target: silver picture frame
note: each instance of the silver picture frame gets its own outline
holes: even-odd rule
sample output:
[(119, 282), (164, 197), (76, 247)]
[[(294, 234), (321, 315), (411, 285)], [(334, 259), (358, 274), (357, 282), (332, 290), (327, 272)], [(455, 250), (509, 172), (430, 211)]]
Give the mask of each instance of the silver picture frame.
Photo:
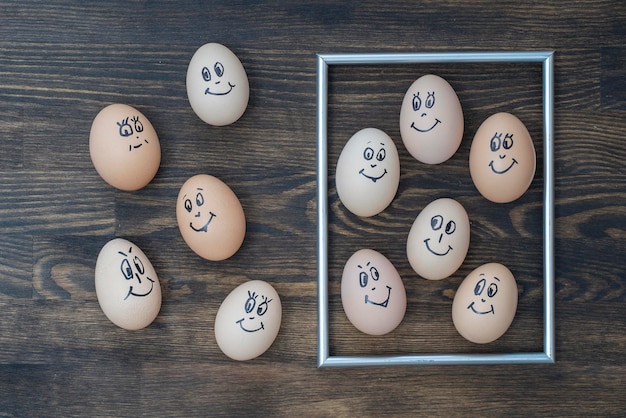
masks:
[[(318, 367), (339, 367), (440, 364), (508, 364), (555, 363), (554, 318), (554, 199), (553, 120), (554, 90), (553, 62), (554, 51), (519, 51), (515, 52), (452, 52), (406, 53), (342, 54), (317, 54), (317, 210), (318, 235), (317, 250), (318, 291)], [(327, 134), (328, 66), (434, 63), (494, 63), (498, 62), (527, 62), (542, 63), (543, 96), (544, 174), (543, 215), (543, 352), (508, 353), (450, 354), (441, 353), (425, 354), (338, 356), (331, 355), (329, 346), (328, 281), (328, 193)]]

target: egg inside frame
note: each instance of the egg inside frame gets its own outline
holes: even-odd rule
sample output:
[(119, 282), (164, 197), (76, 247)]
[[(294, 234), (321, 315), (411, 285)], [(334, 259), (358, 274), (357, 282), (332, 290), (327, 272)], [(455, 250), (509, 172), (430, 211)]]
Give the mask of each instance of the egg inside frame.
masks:
[[(553, 116), (554, 98), (553, 51), (514, 51), (510, 52), (462, 52), (343, 54), (317, 54), (317, 61), (317, 199), (317, 223), (318, 228), (317, 257), (318, 283), (318, 367), (448, 364), (494, 364), (555, 363), (554, 322), (554, 161)], [(485, 65), (503, 63), (535, 63), (541, 65), (542, 141), (535, 141), (536, 150), (543, 149), (543, 182), (541, 203), (542, 245), (542, 305), (543, 351), (482, 352), (453, 353), (443, 352), (341, 355), (330, 354), (330, 320), (329, 303), (338, 297), (329, 292), (329, 249), (332, 245), (329, 232), (330, 203), (329, 184), (329, 70), (335, 66), (373, 66), (377, 67), (422, 64), (452, 65), (457, 66), (480, 64)], [(462, 141), (467, 143), (468, 127)], [(400, 140), (399, 136), (389, 133), (396, 140)], [(407, 310), (420, 308), (407, 306)], [(385, 254), (384, 247), (377, 249)], [(491, 77), (499, 77), (496, 72)], [(415, 74), (416, 79), (423, 74)], [(408, 85), (399, 87), (406, 89)]]

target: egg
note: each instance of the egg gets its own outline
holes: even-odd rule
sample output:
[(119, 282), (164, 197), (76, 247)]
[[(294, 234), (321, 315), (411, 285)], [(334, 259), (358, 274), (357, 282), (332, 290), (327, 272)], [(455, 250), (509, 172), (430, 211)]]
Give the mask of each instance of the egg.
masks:
[(132, 191), (140, 189), (147, 185), (155, 176), (160, 165), (161, 153), (159, 139), (154, 128), (150, 122), (143, 114), (133, 107), (123, 104), (112, 104), (102, 109), (93, 120), (90, 132), (89, 143), (89, 149), (92, 162), (97, 172), (107, 183), (116, 188), (127, 191)]
[(176, 214), (178, 226), (183, 239), (194, 252), (207, 260), (218, 261), (229, 258), (238, 251), (244, 240), (246, 229), (246, 220), (242, 206), (238, 198), (228, 185), (216, 177), (205, 174), (199, 174), (188, 179), (182, 186), (179, 192), (176, 205)]
[(365, 128), (354, 134), (344, 146), (337, 162), (335, 179), (338, 197), (344, 206), (351, 212), (358, 216), (369, 217), (382, 212), (392, 201), (398, 189), (400, 174), (400, 163), (397, 149), (392, 139), (384, 132), (375, 128)]
[(188, 66), (186, 78), (186, 86), (188, 98), (193, 110), (199, 118), (210, 125), (223, 126), (236, 122), (244, 113), (247, 107), (249, 99), (249, 84), (246, 72), (242, 64), (235, 54), (227, 47), (218, 43), (207, 43), (199, 48), (192, 57)]
[(419, 275), (428, 280), (440, 280), (448, 277), (458, 270), (464, 261), (468, 251), (470, 242), (470, 225), (467, 213), (462, 205), (454, 199), (448, 198), (440, 198), (428, 204), (419, 214), (412, 225), (408, 235), (406, 249), (409, 262), (414, 271)]
[(224, 300), (217, 311), (214, 328), (216, 342), (223, 353), (234, 360), (244, 361), (256, 358), (268, 350), (275, 340), (279, 332), (282, 318), (282, 308), (280, 298), (275, 289), (265, 281), (253, 280), (244, 283), (235, 288)]
[(500, 112), (493, 115), (486, 119), (480, 126), (475, 135), (470, 148), (469, 161), (469, 168), (472, 181), (479, 192), (487, 199), (496, 203), (507, 203), (516, 200), (526, 192), (532, 182), (536, 167), (536, 157), (534, 145), (528, 130), (521, 120), (509, 113)]
[(433, 74), (427, 74), (416, 80), (408, 89), (405, 94), (401, 105), (399, 123), (402, 140), (409, 153), (418, 161), (428, 164), (439, 164), (451, 158), (459, 148), (463, 136), (464, 126), (463, 111), (457, 95), (452, 87), (445, 79)]
[(404, 285), (398, 272), (392, 263), (383, 254), (371, 249), (361, 249), (354, 253), (347, 261), (344, 267), (341, 282), (341, 298), (344, 311), (349, 321), (361, 332), (371, 335), (383, 335), (392, 331), (400, 324), (404, 317), (406, 309), (406, 294)]
[(119, 327), (129, 330), (135, 330), (143, 328), (152, 323), (159, 313), (162, 300), (160, 284), (156, 273), (150, 261), (140, 248), (126, 239), (116, 238), (105, 244), (98, 255), (95, 270), (95, 286), (98, 302), (103, 312), (109, 320)]
[(518, 291), (516, 281), (510, 270), (504, 265), (497, 263), (489, 263), (481, 266), (472, 271), (463, 281), (455, 294), (452, 307), (452, 317), (454, 325), (461, 336), (472, 342), (481, 344), (493, 342), (502, 336), (509, 328), (516, 314), (518, 299)]

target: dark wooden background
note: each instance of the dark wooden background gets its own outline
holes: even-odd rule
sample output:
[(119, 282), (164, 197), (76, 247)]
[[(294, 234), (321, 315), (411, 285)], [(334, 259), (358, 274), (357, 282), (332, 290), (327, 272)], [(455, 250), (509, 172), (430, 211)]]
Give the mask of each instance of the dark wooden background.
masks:
[[(557, 2), (386, 1), (382, 2), (170, 1), (49, 2), (0, 1), (0, 416), (139, 416), (276, 415), (280, 416), (473, 415), (622, 415), (626, 409), (624, 386), (626, 379), (626, 293), (624, 266), (626, 227), (625, 158), (626, 100), (626, 3), (621, 1)], [(555, 139), (556, 363), (552, 365), (428, 366), (317, 369), (316, 188), (316, 53), (456, 51), (555, 50)], [(531, 64), (332, 67), (329, 78), (329, 244), (331, 355), (446, 353), (542, 351), (541, 210), (543, 171), (540, 66)], [(471, 138), (482, 120), (496, 111), (513, 111), (527, 124), (538, 150), (538, 172), (528, 193), (512, 204), (494, 205), (481, 198), (472, 186), (466, 163)], [(153, 182), (138, 192), (115, 191), (99, 178), (89, 159), (88, 138), (91, 122), (100, 109), (116, 101), (136, 107), (150, 119), (161, 139), (162, 165)], [(109, 323), (97, 304), (93, 276), (99, 248), (116, 236), (132, 240), (144, 250), (159, 273), (163, 294), (162, 311), (154, 323), (143, 331), (127, 332)], [(402, 165), (401, 186), (392, 206), (379, 216), (364, 221), (347, 213), (337, 200), (332, 173), (343, 143), (357, 130), (370, 125), (385, 130), (397, 143)], [(232, 187), (246, 211), (248, 232), (238, 254), (222, 262), (203, 261), (186, 247), (176, 227), (175, 202), (179, 187), (191, 174), (214, 174)], [(457, 91), (465, 111), (465, 136), (457, 155), (440, 166), (427, 166), (414, 161), (401, 144), (397, 122), (402, 95), (412, 81), (430, 71), (446, 77)], [(368, 245), (386, 254), (402, 274), (408, 295), (407, 315), (396, 331), (384, 337), (367, 337), (351, 327), (342, 311), (338, 292), (341, 267), (352, 252)], [(492, 261), (507, 263), (518, 279), (520, 306), (510, 332), (493, 344), (478, 347), (459, 338), (450, 321), (451, 302), (458, 284), (475, 266)], [(213, 338), (213, 321), (220, 302), (235, 286), (249, 279), (263, 279), (274, 285), (283, 301), (283, 325), (275, 343), (263, 356), (248, 362), (233, 362), (221, 353)], [(467, 209), (472, 223), (472, 242), (466, 262), (452, 278), (430, 283), (413, 274), (402, 251), (412, 220), (428, 202), (442, 196), (456, 197)], [(186, 97), (185, 73), (193, 51), (206, 42), (223, 42), (239, 56), (250, 78), (251, 98), (246, 114), (232, 126), (216, 128), (202, 123), (191, 110)]]

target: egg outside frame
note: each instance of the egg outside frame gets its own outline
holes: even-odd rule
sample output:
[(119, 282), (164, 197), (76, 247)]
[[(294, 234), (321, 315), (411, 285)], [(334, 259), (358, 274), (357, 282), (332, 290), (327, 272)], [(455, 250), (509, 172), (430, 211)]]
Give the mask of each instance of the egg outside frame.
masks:
[[(317, 250), (318, 290), (318, 367), (377, 366), (392, 365), (457, 364), (510, 364), (555, 363), (554, 326), (554, 207), (553, 112), (554, 98), (553, 51), (518, 51), (514, 52), (387, 53), (365, 54), (317, 54), (317, 174), (318, 235)], [(352, 65), (438, 63), (493, 63), (498, 62), (542, 62), (543, 95), (544, 177), (543, 210), (543, 352), (470, 354), (427, 354), (348, 356), (331, 356), (329, 349), (328, 280), (328, 257), (327, 122), (328, 90), (328, 66), (333, 65)]]

